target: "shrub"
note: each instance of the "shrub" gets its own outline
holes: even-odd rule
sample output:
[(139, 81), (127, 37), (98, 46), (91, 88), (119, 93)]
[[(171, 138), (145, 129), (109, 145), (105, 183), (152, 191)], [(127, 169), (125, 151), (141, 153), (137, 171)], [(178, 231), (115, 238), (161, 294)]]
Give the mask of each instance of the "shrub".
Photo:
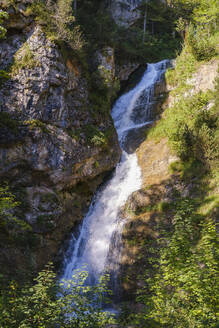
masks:
[(6, 128), (13, 132), (13, 133), (17, 134), (18, 132), (19, 122), (16, 120), (11, 118), (10, 114), (6, 112), (0, 112), (0, 127)]
[(10, 75), (7, 71), (3, 70), (0, 70), (0, 88), (9, 78), (10, 80)]
[(35, 119), (30, 120), (24, 121), (24, 124), (28, 126), (29, 126), (30, 129), (39, 128), (40, 128), (42, 132), (47, 133), (49, 133), (49, 130), (45, 122), (44, 124), (42, 121)]
[(78, 25), (75, 25), (75, 18), (72, 14), (72, 4), (73, 0), (59, 0), (55, 3), (48, 0), (44, 2), (39, 0), (32, 4), (30, 8), (32, 12), (36, 17), (37, 22), (42, 25), (48, 37), (54, 41), (62, 41), (66, 42), (70, 45), (72, 49), (78, 51), (83, 47), (84, 43), (80, 29)]
[[(2, 24), (4, 20), (8, 18), (9, 17), (8, 14), (4, 11), (0, 9), (0, 24)], [(0, 25), (0, 39), (5, 37), (7, 31), (4, 27)]]
[(92, 125), (87, 125), (84, 130), (86, 137), (88, 142), (95, 146), (106, 146), (108, 142), (107, 143), (107, 138), (104, 133), (94, 126)]
[(133, 324), (137, 327), (171, 327), (184, 328), (197, 327), (202, 328), (209, 327), (216, 328), (217, 318), (217, 253), (217, 241), (215, 224), (211, 217), (199, 215), (199, 206), (202, 204), (193, 199), (179, 197), (172, 206), (173, 215), (172, 220), (173, 227), (172, 231), (168, 231), (163, 228), (161, 232), (162, 237), (157, 240), (158, 244), (152, 249), (155, 256), (151, 270), (151, 274), (146, 270), (144, 277), (147, 289), (139, 289), (138, 294), (137, 301), (144, 305), (140, 314), (134, 317)]
[(17, 218), (14, 214), (14, 209), (16, 209), (20, 204), (16, 199), (12, 192), (9, 189), (7, 185), (5, 186), (0, 186), (0, 228), (6, 235), (10, 230), (11, 236), (16, 236), (19, 230), (24, 232), (31, 231), (31, 228), (29, 224), (28, 224), (23, 220)]
[(32, 68), (40, 65), (40, 63), (36, 60), (33, 52), (30, 48), (29, 44), (27, 43), (28, 42), (24, 43), (22, 47), (18, 50), (14, 56), (14, 61), (12, 66), (11, 71), (12, 76), (17, 74), (19, 70), (24, 69), (30, 69)]
[(188, 39), (192, 50), (192, 52), (195, 57), (198, 61), (205, 60), (209, 60), (213, 57), (217, 55), (217, 49), (219, 38), (216, 34), (216, 36), (212, 36), (208, 35), (208, 33), (205, 29), (196, 27), (196, 29), (192, 24), (189, 29)]
[(0, 325), (7, 328), (18, 327), (22, 327), (29, 328), (33, 327), (42, 328), (58, 327), (69, 328), (75, 327), (80, 328), (100, 328), (104, 327), (108, 324), (113, 323), (113, 319), (111, 314), (103, 311), (101, 305), (105, 298), (104, 295), (108, 290), (106, 286), (109, 279), (107, 275), (100, 278), (99, 283), (95, 286), (91, 287), (83, 285), (88, 275), (86, 271), (76, 272), (73, 276), (71, 281), (62, 282), (62, 288), (56, 281), (56, 275), (53, 271), (51, 263), (44, 270), (40, 272), (32, 285), (28, 284), (21, 289), (14, 281), (10, 283), (7, 290), (2, 290), (0, 297)]

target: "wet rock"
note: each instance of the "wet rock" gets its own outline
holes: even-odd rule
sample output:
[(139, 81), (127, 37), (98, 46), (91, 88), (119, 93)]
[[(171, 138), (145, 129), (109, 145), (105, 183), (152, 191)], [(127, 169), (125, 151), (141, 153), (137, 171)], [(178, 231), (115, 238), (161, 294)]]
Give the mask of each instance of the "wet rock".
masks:
[(140, 65), (141, 64), (135, 63), (127, 63), (123, 65), (117, 65), (116, 68), (116, 75), (120, 81), (127, 81), (132, 73), (138, 69)]

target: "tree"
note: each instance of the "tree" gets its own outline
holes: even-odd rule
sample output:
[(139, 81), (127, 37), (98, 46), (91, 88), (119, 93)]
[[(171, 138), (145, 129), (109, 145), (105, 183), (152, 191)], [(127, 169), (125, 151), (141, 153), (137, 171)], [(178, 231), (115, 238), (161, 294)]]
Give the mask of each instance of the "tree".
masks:
[(143, 31), (143, 44), (145, 41), (145, 37), (146, 31), (147, 21), (148, 5), (148, 0), (144, 0), (142, 4), (142, 5), (144, 9), (144, 16)]
[(102, 303), (104, 299), (104, 295), (108, 290), (106, 286), (109, 279), (107, 275), (101, 277), (97, 285), (92, 287), (84, 285), (88, 274), (86, 271), (79, 271), (74, 274), (71, 281), (63, 282), (62, 287), (57, 283), (56, 276), (50, 263), (44, 270), (40, 272), (35, 280), (33, 285), (28, 284), (21, 289), (13, 280), (5, 291), (2, 290), (0, 296), (0, 326), (6, 328), (52, 328), (56, 327), (69, 328), (100, 328), (104, 327), (108, 324), (113, 323), (113, 319), (112, 315), (102, 310)]
[(0, 186), (0, 226), (7, 224), (8, 220), (9, 219), (13, 218), (12, 211), (18, 204), (18, 202), (16, 202), (15, 197), (9, 190), (8, 186)]
[(55, 41), (63, 41), (70, 45), (73, 50), (81, 50), (84, 44), (83, 38), (81, 33), (80, 28), (75, 22), (75, 18), (73, 15), (73, 0), (57, 0), (57, 2), (52, 2), (48, 0), (44, 3), (42, 0), (38, 0), (31, 5), (32, 12), (36, 15), (36, 19), (43, 27), (48, 36)]
[(216, 27), (218, 21), (219, 15), (219, 4), (217, 0), (200, 0), (200, 4), (199, 7), (195, 8), (194, 13), (194, 20), (198, 26), (200, 26), (203, 28), (207, 29), (208, 33), (208, 37), (210, 37), (210, 31), (213, 26)]

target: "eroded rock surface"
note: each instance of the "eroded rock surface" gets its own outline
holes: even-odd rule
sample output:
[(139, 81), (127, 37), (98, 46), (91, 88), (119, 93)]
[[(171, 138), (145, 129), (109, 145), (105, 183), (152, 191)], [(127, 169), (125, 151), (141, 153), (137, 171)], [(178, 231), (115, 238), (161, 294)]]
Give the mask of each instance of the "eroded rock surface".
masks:
[[(114, 168), (120, 157), (120, 149), (116, 133), (109, 112), (101, 112), (102, 108), (96, 108), (90, 98), (90, 88), (87, 77), (87, 73), (68, 48), (68, 58), (63, 57), (62, 49), (48, 39), (40, 26), (35, 25), (33, 18), (29, 17), (27, 21), (23, 20), (25, 26), (18, 24), (25, 9), (20, 4), (15, 13), (13, 7), (9, 8), (15, 25), (11, 26), (9, 18), (8, 26), (10, 37), (0, 43), (0, 69), (6, 69), (11, 65), (11, 77), (0, 86), (0, 183), (6, 182), (20, 204), (15, 210), (14, 215), (25, 222), (25, 228), (19, 227), (16, 232), (17, 238), (10, 236), (10, 232), (1, 231), (4, 236), (1, 240), (0, 265), (12, 272), (20, 268), (24, 271), (28, 268), (33, 271), (41, 268), (51, 259), (57, 261), (57, 255), (63, 242), (69, 235), (76, 223), (81, 220), (87, 210), (94, 192), (102, 182), (107, 173)], [(115, 60), (112, 55), (111, 61)]]
[(127, 27), (133, 24), (140, 16), (140, 11), (136, 8), (140, 5), (141, 1), (142, 0), (113, 0), (109, 1), (106, 1), (108, 5), (111, 12), (113, 18), (118, 25)]

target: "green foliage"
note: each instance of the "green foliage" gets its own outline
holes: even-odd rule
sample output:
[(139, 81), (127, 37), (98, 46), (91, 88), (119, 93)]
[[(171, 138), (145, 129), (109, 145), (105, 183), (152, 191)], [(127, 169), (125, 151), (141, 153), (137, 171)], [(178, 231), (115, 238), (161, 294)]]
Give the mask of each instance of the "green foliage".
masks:
[[(125, 27), (117, 26), (108, 13), (104, 9), (104, 1), (96, 1), (82, 0), (78, 2), (77, 19), (82, 29), (87, 40), (86, 49), (99, 49), (107, 45), (114, 47), (117, 62), (122, 63), (129, 61), (136, 61), (144, 63), (150, 61), (157, 61), (166, 58), (174, 58), (176, 50), (180, 49), (180, 38), (185, 39), (188, 33), (188, 28), (194, 26), (194, 33), (189, 33), (190, 44), (194, 51), (194, 56), (199, 59), (210, 57), (215, 54), (218, 37), (216, 37), (218, 28), (218, 6), (216, 6), (216, 0), (173, 0), (165, 2), (158, 0), (150, 0), (139, 5), (140, 17), (131, 27)], [(147, 15), (146, 34), (143, 30), (144, 22), (145, 6), (147, 9)], [(212, 35), (209, 39), (209, 33)]]
[(11, 72), (12, 76), (17, 74), (19, 70), (24, 69), (30, 69), (34, 67), (39, 66), (40, 64), (35, 58), (33, 51), (30, 48), (29, 44), (27, 42), (23, 44), (23, 45), (17, 52), (14, 56), (14, 60), (13, 64), (11, 68)]
[(107, 143), (107, 139), (104, 133), (99, 130), (99, 129), (92, 125), (87, 125), (84, 130), (88, 143), (89, 143), (95, 146), (106, 146), (108, 142)]
[(215, 33), (214, 35), (210, 34), (208, 30), (205, 30), (201, 27), (195, 27), (191, 24), (189, 29), (188, 38), (190, 44), (192, 49), (192, 51), (197, 60), (201, 61), (202, 60), (209, 60), (213, 57), (215, 57), (218, 53), (218, 51), (219, 33)]
[[(0, 24), (2, 24), (5, 19), (8, 19), (9, 16), (8, 15), (6, 12), (0, 9)], [(4, 38), (6, 34), (7, 30), (2, 26), (0, 25), (0, 39)]]
[(0, 70), (0, 88), (9, 78), (10, 80), (10, 75), (7, 71), (3, 70)]
[(73, 0), (57, 0), (56, 2), (52, 2), (48, 0), (44, 2), (44, 1), (39, 0), (34, 2), (30, 7), (30, 10), (36, 17), (37, 22), (42, 25), (49, 38), (54, 41), (63, 41), (69, 44), (72, 50), (79, 51), (83, 47), (84, 43), (81, 32), (79, 26), (75, 24), (75, 18), (72, 13), (73, 13), (72, 6)]
[(11, 117), (9, 113), (5, 112), (0, 112), (0, 129), (1, 127), (9, 129), (11, 131), (16, 134), (18, 133), (19, 122), (16, 120), (12, 118)]
[(190, 46), (186, 45), (181, 54), (176, 61), (176, 68), (167, 71), (166, 77), (167, 83), (175, 87), (171, 93), (176, 99), (173, 105), (166, 110), (163, 118), (152, 129), (149, 133), (148, 137), (158, 138), (167, 137), (172, 148), (183, 161), (199, 161), (211, 169), (216, 168), (218, 161), (219, 154), (218, 139), (218, 104), (212, 105), (217, 97), (218, 89), (217, 83), (215, 92), (200, 93), (192, 95), (189, 94), (191, 87), (188, 80), (196, 70), (198, 68), (198, 64), (193, 54)]
[(41, 121), (36, 119), (34, 119), (30, 120), (24, 121), (24, 124), (28, 126), (29, 126), (30, 129), (39, 128), (43, 131), (41, 132), (48, 133), (49, 133), (49, 130), (46, 124)]
[(86, 48), (89, 53), (94, 51), (92, 49), (99, 49), (109, 45), (115, 49), (116, 61), (122, 64), (128, 61), (136, 61), (144, 63), (150, 61), (157, 61), (166, 58), (173, 58), (175, 55), (175, 51), (180, 46), (179, 42), (179, 38), (173, 38), (172, 33), (174, 29), (174, 19), (172, 13), (172, 9), (158, 0), (149, 2), (147, 31), (144, 42), (142, 42), (143, 36), (143, 16), (133, 25), (128, 28), (119, 26), (118, 27), (109, 14), (104, 8), (105, 4), (103, 0), (97, 1), (82, 0), (78, 2), (77, 19), (83, 31), (87, 41)]
[(209, 217), (204, 218), (198, 213), (197, 209), (199, 205), (190, 199), (180, 198), (175, 206), (175, 213), (172, 220), (173, 226), (173, 231), (167, 235), (164, 231), (164, 238), (159, 239), (159, 265), (154, 276), (152, 277), (145, 274), (145, 279), (151, 293), (147, 294), (139, 290), (138, 302), (145, 304), (145, 312), (136, 317), (135, 323), (142, 327), (158, 327), (175, 327), (180, 328), (203, 327), (215, 327), (217, 320), (216, 314), (217, 300), (217, 288), (218, 284), (217, 273), (217, 264), (216, 231), (214, 221)]
[[(197, 68), (197, 62), (193, 54), (192, 55), (191, 48), (187, 45), (185, 45), (182, 50), (180, 54), (181, 55), (176, 58), (176, 69), (168, 69), (166, 73), (166, 78), (167, 84), (169, 84), (172, 86), (180, 86), (180, 92), (182, 88), (186, 83), (186, 80), (190, 78)], [(179, 89), (176, 90), (179, 91)]]
[(35, 280), (33, 285), (28, 284), (20, 289), (15, 282), (11, 282), (6, 290), (2, 290), (0, 298), (0, 310), (1, 314), (0, 321), (1, 326), (7, 328), (17, 327), (24, 328), (30, 328), (34, 327), (39, 328), (59, 327), (68, 328), (100, 328), (104, 327), (108, 324), (113, 323), (113, 318), (111, 314), (102, 311), (101, 304), (105, 299), (104, 294), (108, 292), (107, 285), (109, 278), (107, 275), (101, 277), (98, 284), (92, 287), (84, 285), (88, 275), (86, 271), (79, 271), (74, 274), (71, 281), (66, 281), (61, 284), (63, 286), (58, 286), (55, 274), (50, 263), (44, 270), (40, 272)]
[(19, 230), (23, 232), (28, 231), (28, 233), (31, 229), (31, 227), (26, 222), (16, 217), (14, 213), (14, 209), (16, 209), (20, 204), (20, 203), (16, 201), (14, 194), (10, 191), (8, 186), (4, 186), (0, 186), (0, 229), (7, 234), (10, 231), (11, 234), (15, 236), (19, 233)]
[(181, 179), (187, 183), (189, 183), (194, 177), (199, 178), (200, 178), (206, 173), (206, 169), (202, 163), (198, 160), (191, 159), (187, 161), (183, 161), (179, 160), (174, 162), (170, 164), (169, 169), (170, 173), (179, 175)]
[(3, 187), (0, 187), (0, 212), (1, 224), (3, 224), (3, 220), (7, 219), (9, 216), (11, 219), (12, 215), (12, 209), (16, 207), (18, 204), (15, 199), (15, 197), (9, 190), (7, 186)]
[(156, 133), (167, 136), (172, 147), (180, 158), (184, 160), (193, 159), (197, 159), (206, 164), (207, 165), (211, 165), (218, 158), (217, 131), (217, 125), (215, 119), (215, 113), (213, 109), (209, 110), (207, 108), (209, 103), (212, 98), (212, 94), (208, 93), (201, 93), (186, 98), (180, 97), (175, 105), (166, 112), (166, 120), (161, 123), (158, 127), (158, 131), (155, 130), (155, 136)]

